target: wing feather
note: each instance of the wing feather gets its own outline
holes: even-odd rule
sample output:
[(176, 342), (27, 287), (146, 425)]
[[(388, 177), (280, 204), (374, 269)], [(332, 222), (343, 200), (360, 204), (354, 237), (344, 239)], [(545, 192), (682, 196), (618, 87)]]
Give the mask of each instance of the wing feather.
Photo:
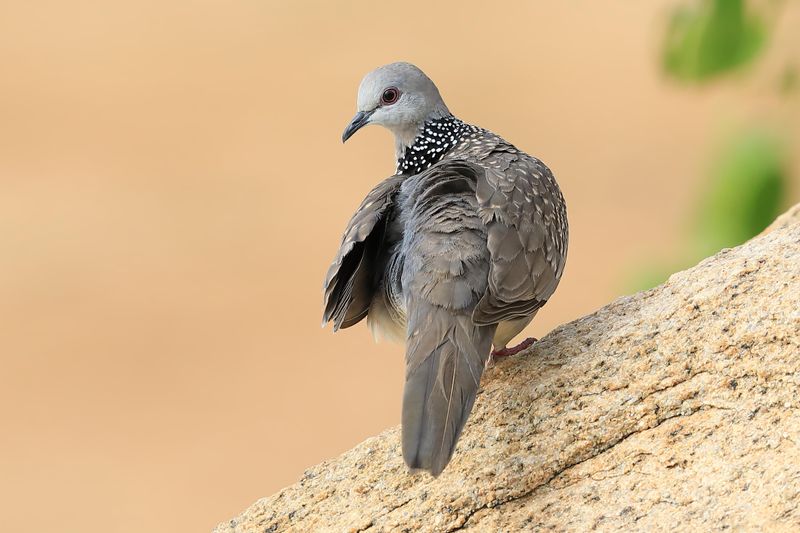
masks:
[(476, 190), (480, 215), (487, 227), (487, 246), (491, 256), (487, 290), (472, 314), (475, 324), (488, 324), (529, 316), (543, 305), (554, 292), (562, 273), (567, 252), (568, 228), (564, 200), (551, 172), (541, 161), (516, 150), (513, 146), (498, 141), (498, 146), (481, 158), (487, 169), (485, 173), (479, 175)]
[(334, 323), (334, 330), (350, 327), (363, 319), (366, 315), (375, 290), (376, 282), (376, 261), (383, 245), (388, 215), (392, 208), (395, 196), (405, 176), (395, 175), (381, 182), (369, 192), (349, 222), (343, 236), (339, 250), (327, 273), (324, 285), (324, 304), (323, 325), (330, 321)]

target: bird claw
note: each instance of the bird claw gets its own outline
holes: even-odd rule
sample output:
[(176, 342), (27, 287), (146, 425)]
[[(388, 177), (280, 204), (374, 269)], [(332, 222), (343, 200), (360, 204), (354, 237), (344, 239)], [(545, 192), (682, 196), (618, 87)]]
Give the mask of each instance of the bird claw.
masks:
[(491, 351), (492, 358), (498, 358), (511, 356), (516, 354), (534, 344), (538, 339), (531, 337), (526, 339), (514, 347)]

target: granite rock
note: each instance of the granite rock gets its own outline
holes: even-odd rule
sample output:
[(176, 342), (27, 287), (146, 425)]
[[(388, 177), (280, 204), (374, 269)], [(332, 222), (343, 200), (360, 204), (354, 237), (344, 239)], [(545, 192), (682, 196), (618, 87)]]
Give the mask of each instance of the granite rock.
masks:
[(449, 466), (436, 480), (425, 473), (409, 474), (401, 458), (398, 427), (369, 439), (339, 457), (308, 469), (299, 482), (253, 504), (242, 515), (218, 526), (216, 533), (298, 531), (560, 531), (619, 530), (623, 531), (800, 530), (800, 226), (799, 205), (769, 231), (736, 248), (724, 250), (691, 269), (675, 274), (659, 288), (620, 298), (589, 315), (555, 329), (526, 352), (497, 364), (486, 372), (476, 405)]

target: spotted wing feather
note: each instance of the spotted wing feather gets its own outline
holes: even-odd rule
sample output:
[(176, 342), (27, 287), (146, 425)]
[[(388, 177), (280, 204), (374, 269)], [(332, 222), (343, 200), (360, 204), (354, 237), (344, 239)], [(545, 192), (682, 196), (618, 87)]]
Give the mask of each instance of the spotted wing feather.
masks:
[(554, 292), (562, 274), (567, 251), (568, 229), (564, 200), (551, 172), (541, 161), (517, 150), (512, 146), (501, 143), (482, 159), (487, 171), (479, 177), (476, 193), (481, 217), (487, 227), (487, 246), (491, 256), (487, 290), (473, 313), (473, 319), (476, 324), (491, 324), (530, 316), (543, 305)]

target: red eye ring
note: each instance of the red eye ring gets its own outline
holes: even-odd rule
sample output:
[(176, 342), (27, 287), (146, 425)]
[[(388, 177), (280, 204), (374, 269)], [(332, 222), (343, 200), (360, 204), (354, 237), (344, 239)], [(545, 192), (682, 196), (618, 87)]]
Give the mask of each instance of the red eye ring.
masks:
[(395, 87), (389, 87), (384, 90), (381, 96), (381, 103), (384, 105), (390, 105), (394, 103), (398, 100), (400, 95), (400, 91)]

